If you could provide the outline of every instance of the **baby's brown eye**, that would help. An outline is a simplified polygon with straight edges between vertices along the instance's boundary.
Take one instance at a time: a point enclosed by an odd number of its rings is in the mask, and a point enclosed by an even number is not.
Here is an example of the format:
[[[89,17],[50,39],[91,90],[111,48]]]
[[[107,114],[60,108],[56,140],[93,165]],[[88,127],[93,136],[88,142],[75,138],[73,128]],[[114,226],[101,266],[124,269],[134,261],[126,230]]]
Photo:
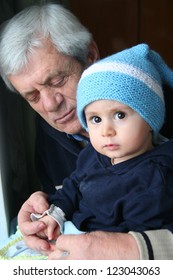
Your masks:
[[[125,113],[121,112],[117,112],[115,115],[116,120],[117,119],[121,119],[125,118]]]
[[[101,118],[97,116],[93,116],[95,117],[92,117],[92,121],[93,123],[97,123],[101,122]]]

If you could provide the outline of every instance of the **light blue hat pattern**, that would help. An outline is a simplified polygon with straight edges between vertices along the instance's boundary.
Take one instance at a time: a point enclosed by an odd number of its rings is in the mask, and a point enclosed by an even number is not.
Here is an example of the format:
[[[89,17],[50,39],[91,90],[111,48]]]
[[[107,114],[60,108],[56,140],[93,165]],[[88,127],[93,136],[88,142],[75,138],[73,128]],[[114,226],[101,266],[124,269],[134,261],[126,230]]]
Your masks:
[[[138,45],[107,57],[97,62],[85,70],[82,75],[77,88],[77,114],[82,125],[87,131],[87,127],[84,112],[84,108],[90,103],[96,100],[105,99],[115,100],[125,104],[134,110],[149,124],[155,134],[157,134],[163,125],[165,116],[165,107],[162,84],[166,83],[173,88],[173,72],[164,61],[158,53],[150,49],[147,44],[140,44]]]

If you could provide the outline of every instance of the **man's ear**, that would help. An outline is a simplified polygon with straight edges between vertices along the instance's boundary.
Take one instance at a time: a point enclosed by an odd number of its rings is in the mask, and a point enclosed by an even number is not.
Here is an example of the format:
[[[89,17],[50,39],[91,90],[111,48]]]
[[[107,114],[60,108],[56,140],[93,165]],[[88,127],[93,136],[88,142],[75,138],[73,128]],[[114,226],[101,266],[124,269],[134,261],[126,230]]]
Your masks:
[[[87,62],[87,67],[88,67],[98,60],[99,58],[100,60],[100,56],[98,48],[96,43],[94,43],[96,42],[92,40],[90,44],[89,45],[88,49],[89,49],[88,53]]]

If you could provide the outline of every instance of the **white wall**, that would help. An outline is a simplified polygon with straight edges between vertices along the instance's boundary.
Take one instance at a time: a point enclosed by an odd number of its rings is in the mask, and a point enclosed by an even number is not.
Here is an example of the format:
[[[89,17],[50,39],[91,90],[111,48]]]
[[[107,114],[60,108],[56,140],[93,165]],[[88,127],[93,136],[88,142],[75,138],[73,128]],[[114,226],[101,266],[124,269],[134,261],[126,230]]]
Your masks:
[[[0,243],[8,237],[9,233],[9,221],[8,206],[6,202],[7,201],[5,197],[4,189],[3,189],[1,173],[0,171]]]

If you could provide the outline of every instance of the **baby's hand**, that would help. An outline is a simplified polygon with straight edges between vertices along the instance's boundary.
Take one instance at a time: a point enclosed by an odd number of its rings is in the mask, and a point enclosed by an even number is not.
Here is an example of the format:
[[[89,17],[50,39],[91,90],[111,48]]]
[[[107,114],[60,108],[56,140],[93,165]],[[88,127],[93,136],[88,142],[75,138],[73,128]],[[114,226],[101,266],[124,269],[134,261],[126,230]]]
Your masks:
[[[39,232],[37,235],[38,236],[45,239],[48,239],[49,241],[56,240],[57,238],[60,234],[60,228],[57,222],[51,217],[47,215],[42,218],[40,218],[40,221],[43,221],[46,225],[47,226],[44,230]]]

